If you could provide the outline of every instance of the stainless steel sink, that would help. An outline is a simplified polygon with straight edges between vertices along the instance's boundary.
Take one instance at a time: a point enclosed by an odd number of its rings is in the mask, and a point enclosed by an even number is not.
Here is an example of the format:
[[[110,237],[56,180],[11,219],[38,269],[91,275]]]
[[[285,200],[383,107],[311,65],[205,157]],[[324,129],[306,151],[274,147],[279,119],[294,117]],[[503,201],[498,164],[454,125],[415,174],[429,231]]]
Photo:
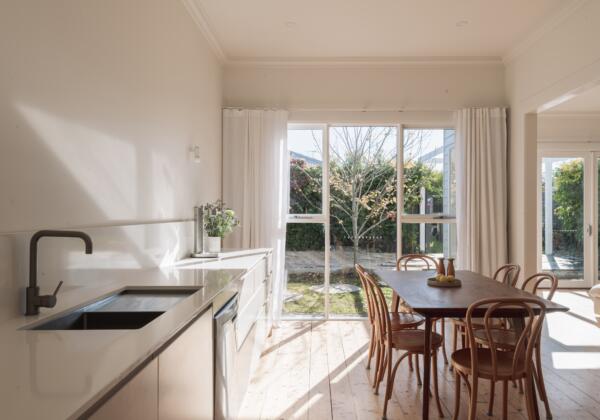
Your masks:
[[[35,330],[110,330],[133,329],[139,329],[165,312],[89,312],[77,311],[44,323],[30,329]]]
[[[170,287],[154,287],[152,288],[128,288],[57,317],[35,325],[23,328],[30,330],[110,330],[137,329],[141,328],[161,315],[187,297],[197,292],[201,287],[174,288]]]

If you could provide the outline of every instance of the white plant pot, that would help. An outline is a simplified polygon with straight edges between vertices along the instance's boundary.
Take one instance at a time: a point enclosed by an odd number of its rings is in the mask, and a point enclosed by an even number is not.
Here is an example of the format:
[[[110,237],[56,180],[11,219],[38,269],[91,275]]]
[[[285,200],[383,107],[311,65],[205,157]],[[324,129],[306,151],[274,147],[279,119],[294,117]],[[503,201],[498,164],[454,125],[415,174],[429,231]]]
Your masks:
[[[207,240],[207,251],[210,253],[219,253],[221,250],[221,238],[219,237],[208,237]]]

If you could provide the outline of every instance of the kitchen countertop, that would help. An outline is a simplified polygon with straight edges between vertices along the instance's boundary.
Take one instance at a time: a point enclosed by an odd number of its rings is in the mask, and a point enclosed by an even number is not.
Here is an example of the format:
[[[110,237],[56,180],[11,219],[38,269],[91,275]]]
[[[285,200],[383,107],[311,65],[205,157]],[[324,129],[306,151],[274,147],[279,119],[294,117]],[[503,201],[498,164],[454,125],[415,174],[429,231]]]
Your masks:
[[[0,325],[0,417],[10,419],[57,419],[76,418],[156,352],[165,343],[212,303],[215,298],[228,288],[259,260],[266,250],[224,252],[222,260],[206,260],[186,259],[171,267],[147,269],[105,270],[77,270],[61,290],[56,307],[52,309],[41,308],[40,315],[14,318]],[[128,286],[203,286],[200,290],[182,301],[139,330],[37,331],[21,329],[114,293]],[[234,257],[243,257],[242,261],[226,260]]]

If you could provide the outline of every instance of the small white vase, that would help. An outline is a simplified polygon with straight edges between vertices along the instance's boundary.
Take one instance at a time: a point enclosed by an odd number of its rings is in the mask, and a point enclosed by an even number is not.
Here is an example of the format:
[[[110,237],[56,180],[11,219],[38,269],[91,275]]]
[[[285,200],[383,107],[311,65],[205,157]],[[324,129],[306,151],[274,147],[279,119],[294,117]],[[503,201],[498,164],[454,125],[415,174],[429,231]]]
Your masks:
[[[219,253],[221,250],[221,238],[219,237],[207,237],[207,251],[210,253]]]

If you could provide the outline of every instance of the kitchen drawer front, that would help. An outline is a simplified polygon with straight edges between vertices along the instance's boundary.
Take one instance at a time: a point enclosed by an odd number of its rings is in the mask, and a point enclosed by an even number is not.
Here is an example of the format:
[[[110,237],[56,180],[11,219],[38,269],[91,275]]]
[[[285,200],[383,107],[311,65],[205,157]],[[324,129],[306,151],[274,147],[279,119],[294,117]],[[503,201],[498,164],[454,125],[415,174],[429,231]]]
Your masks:
[[[242,346],[249,332],[259,318],[260,310],[265,302],[264,293],[264,283],[255,293],[246,306],[239,308],[235,324],[236,324],[236,342],[238,350]]]

